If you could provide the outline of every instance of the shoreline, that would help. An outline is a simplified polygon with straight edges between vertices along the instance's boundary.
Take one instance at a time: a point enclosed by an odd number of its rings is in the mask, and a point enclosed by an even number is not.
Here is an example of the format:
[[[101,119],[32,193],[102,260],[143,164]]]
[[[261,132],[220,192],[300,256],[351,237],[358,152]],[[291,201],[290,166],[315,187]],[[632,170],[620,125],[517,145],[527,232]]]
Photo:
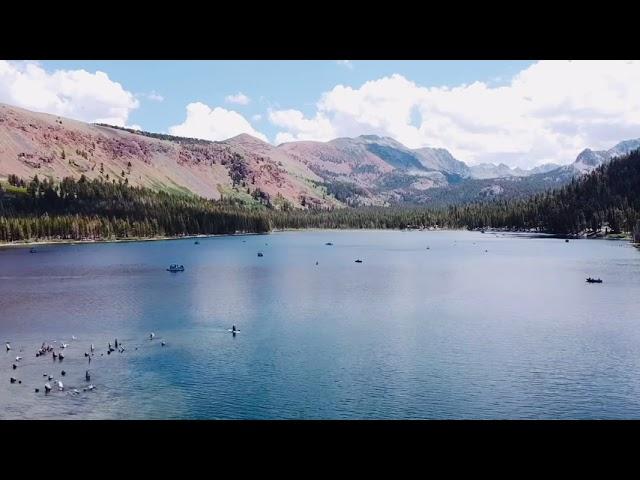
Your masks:
[[[144,237],[113,239],[97,239],[83,240],[61,239],[52,239],[37,241],[0,242],[0,249],[9,248],[30,247],[42,245],[63,245],[86,244],[119,243],[146,242],[176,240],[256,235],[268,235],[272,233],[327,231],[414,231],[422,232],[439,231],[455,231],[482,232],[478,229],[452,228],[437,228],[416,229],[412,228],[405,229],[347,228],[296,228],[274,229],[269,232],[258,233],[254,232],[229,233],[225,234],[205,234],[178,236]],[[486,228],[483,233],[503,233],[537,235],[578,240],[610,240],[627,241],[640,249],[640,243],[634,243],[632,235],[621,235],[611,236],[599,234],[591,235],[566,235],[541,232],[519,231],[504,229]]]
[[[47,245],[63,245],[86,244],[117,243],[145,242],[190,239],[194,239],[209,238],[231,236],[265,235],[270,232],[262,233],[247,232],[245,233],[213,234],[203,234],[183,236],[142,237],[118,239],[100,239],[82,240],[60,239],[51,239],[39,241],[0,242],[0,248],[26,247],[30,246]]]

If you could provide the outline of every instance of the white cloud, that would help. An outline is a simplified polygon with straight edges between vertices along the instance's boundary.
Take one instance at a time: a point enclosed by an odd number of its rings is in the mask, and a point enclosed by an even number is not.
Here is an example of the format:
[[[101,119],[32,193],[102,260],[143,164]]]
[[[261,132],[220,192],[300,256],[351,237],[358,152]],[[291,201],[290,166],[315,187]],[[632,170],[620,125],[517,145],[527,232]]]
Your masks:
[[[249,122],[239,113],[231,110],[227,110],[221,107],[216,107],[212,109],[204,103],[198,102],[187,104],[186,109],[187,113],[185,121],[181,124],[173,126],[169,128],[169,133],[173,135],[218,141],[227,139],[243,133],[251,135],[264,141],[268,141],[266,136],[253,128]]]
[[[337,60],[336,63],[349,69],[352,70],[354,69],[354,64],[349,60]]]
[[[160,102],[164,101],[164,97],[158,93],[154,90],[152,90],[152,91],[146,94],[145,95],[146,98],[152,101]]]
[[[260,114],[255,114],[252,116],[252,120],[255,121],[260,121],[262,119],[262,115]]]
[[[572,161],[582,148],[609,148],[622,139],[640,137],[640,62],[608,61],[540,61],[527,68],[502,85],[493,86],[480,82],[452,87],[427,87],[419,85],[398,74],[366,82],[358,88],[340,85],[323,94],[316,105],[316,111],[310,118],[295,110],[270,111],[270,121],[283,129],[276,136],[276,142],[298,140],[326,140],[333,137],[375,134],[391,136],[410,147],[433,146],[447,148],[457,157],[470,163],[501,162],[526,167],[551,161],[566,163]]]
[[[239,93],[233,95],[229,95],[225,97],[225,101],[228,103],[236,104],[241,105],[246,105],[250,103],[250,98],[241,92],[237,92]]]
[[[288,131],[278,133],[275,138],[276,144],[299,140],[306,140],[327,141],[336,137],[336,131],[332,125],[330,120],[321,114],[316,115],[313,119],[305,119],[303,113],[297,110],[279,110],[277,111],[269,110],[269,119],[275,125],[285,129]]]
[[[0,101],[27,109],[58,115],[88,122],[108,123],[124,127],[131,112],[139,106],[139,102],[132,93],[126,90],[117,82],[112,81],[105,72],[97,71],[93,73],[82,70],[57,70],[49,73],[36,62],[13,62],[0,60]]]

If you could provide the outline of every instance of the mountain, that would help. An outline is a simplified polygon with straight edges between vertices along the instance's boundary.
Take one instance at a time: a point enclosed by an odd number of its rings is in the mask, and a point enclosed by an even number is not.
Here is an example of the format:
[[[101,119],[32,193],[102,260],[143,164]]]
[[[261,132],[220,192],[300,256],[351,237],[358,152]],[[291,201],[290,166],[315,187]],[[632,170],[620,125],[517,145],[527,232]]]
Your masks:
[[[286,202],[299,207],[314,204],[325,208],[341,204],[315,185],[322,180],[302,164],[283,155],[273,146],[247,135],[241,135],[222,142],[215,142],[142,132],[100,125],[93,125],[48,114],[36,113],[0,103],[0,177],[12,174],[28,179],[36,174],[41,178],[60,180],[65,177],[78,178],[82,175],[90,179],[99,178],[109,181],[121,181],[158,190],[181,193],[191,193],[207,198],[215,199],[231,197],[246,202],[275,201]]]
[[[446,149],[429,147],[410,149],[393,138],[374,135],[363,135],[353,138],[338,138],[327,142],[301,141],[286,143],[275,146],[246,134],[221,141],[212,141],[146,132],[105,125],[86,123],[0,104],[0,179],[12,175],[28,179],[36,175],[58,181],[65,177],[96,179],[147,187],[159,191],[196,195],[211,199],[225,199],[248,205],[268,204],[278,208],[331,208],[345,206],[385,206],[401,204],[444,204],[501,199],[518,198],[561,186],[615,157],[640,147],[640,140],[625,141],[606,151],[584,150],[573,164],[560,167],[554,164],[546,164],[527,170],[492,164],[468,165],[457,159]]]
[[[463,162],[454,158],[448,150],[441,148],[434,148],[427,147],[413,150],[413,151],[418,157],[423,166],[432,170],[437,170],[451,174],[458,175],[462,178],[467,178],[471,176],[470,168]]]
[[[487,206],[485,211],[474,211],[475,217],[480,220],[491,218],[491,226],[524,229],[536,229],[548,232],[570,234],[598,233],[605,227],[609,233],[631,232],[639,228],[640,214],[640,196],[637,191],[640,184],[640,150],[632,148],[637,144],[633,141],[621,143],[606,152],[611,158],[585,174],[575,178],[568,184],[559,189],[509,204]],[[584,156],[579,159],[581,164],[586,165]],[[625,149],[629,149],[629,153],[620,155]],[[588,161],[602,157],[587,157]]]
[[[576,174],[581,174],[590,172],[599,166],[609,161],[614,158],[626,155],[639,148],[640,148],[640,139],[633,139],[620,142],[610,149],[605,151],[594,151],[588,148],[582,151],[577,157],[575,161],[571,164],[562,168]]]
[[[340,138],[325,142],[302,141],[281,144],[277,148],[307,167],[320,178],[331,193],[340,188],[340,199],[349,205],[382,205],[401,201],[418,196],[427,189],[444,186],[459,179],[450,176],[450,172],[443,170],[440,164],[449,162],[458,169],[457,161],[445,150],[432,152],[412,150],[391,138],[372,135],[364,135],[354,138]]]
[[[557,164],[549,163],[538,166],[528,170],[517,167],[510,167],[503,163],[497,164],[483,163],[469,167],[470,173],[473,178],[480,179],[502,178],[509,177],[524,177],[541,173],[545,173],[561,167]]]

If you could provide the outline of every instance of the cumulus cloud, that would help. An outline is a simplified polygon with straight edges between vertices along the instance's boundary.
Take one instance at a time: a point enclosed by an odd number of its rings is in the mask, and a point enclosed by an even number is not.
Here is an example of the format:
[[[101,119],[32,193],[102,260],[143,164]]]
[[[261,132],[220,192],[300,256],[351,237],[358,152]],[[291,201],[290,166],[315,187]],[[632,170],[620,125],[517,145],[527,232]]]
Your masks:
[[[233,95],[229,95],[225,97],[225,101],[228,103],[236,104],[241,105],[246,105],[250,103],[250,98],[241,92],[237,92],[239,93]]]
[[[0,60],[0,101],[20,107],[89,122],[107,123],[124,127],[131,112],[139,106],[139,102],[132,93],[124,89],[121,84],[110,79],[106,73],[99,71],[92,73],[82,70],[57,70],[49,73],[36,62],[13,62]]]
[[[302,140],[329,141],[337,136],[331,121],[325,116],[321,114],[317,114],[314,118],[308,119],[304,117],[303,113],[297,110],[287,110],[269,111],[269,119],[273,124],[287,130],[277,134],[275,140],[277,144],[293,141]]]
[[[313,115],[306,117],[298,110],[277,110],[269,113],[271,123],[281,128],[276,137],[276,142],[298,140],[326,140],[333,137],[375,134],[391,136],[410,147],[434,146],[447,148],[457,157],[472,164],[501,161],[523,167],[549,162],[568,163],[584,148],[609,148],[619,141],[640,136],[640,62],[626,61],[540,61],[521,71],[505,84],[498,86],[477,82],[450,87],[428,87],[419,85],[398,74],[366,82],[358,88],[338,85],[320,97]]]
[[[253,128],[249,122],[239,113],[231,110],[227,110],[221,107],[211,108],[205,104],[200,102],[187,104],[186,111],[186,118],[182,124],[176,125],[169,128],[169,133],[173,135],[211,140],[215,141],[224,140],[235,136],[244,133],[251,135],[264,141],[268,141],[266,136]]]

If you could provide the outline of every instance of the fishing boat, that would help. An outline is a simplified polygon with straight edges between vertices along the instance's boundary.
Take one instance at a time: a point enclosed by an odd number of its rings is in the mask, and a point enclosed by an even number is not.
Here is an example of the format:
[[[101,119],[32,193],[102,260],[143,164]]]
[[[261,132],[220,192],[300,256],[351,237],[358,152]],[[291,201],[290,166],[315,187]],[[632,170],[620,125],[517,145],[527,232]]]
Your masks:
[[[326,243],[325,244],[325,245],[330,246],[334,245],[333,244],[332,242],[328,242]]]
[[[171,264],[167,270],[167,271],[172,272],[183,272],[185,269],[183,265]]]
[[[591,283],[603,283],[603,281],[599,278],[592,278],[590,277],[586,279],[586,282]]]
[[[363,261],[359,259],[355,260],[355,263],[363,263]]]

